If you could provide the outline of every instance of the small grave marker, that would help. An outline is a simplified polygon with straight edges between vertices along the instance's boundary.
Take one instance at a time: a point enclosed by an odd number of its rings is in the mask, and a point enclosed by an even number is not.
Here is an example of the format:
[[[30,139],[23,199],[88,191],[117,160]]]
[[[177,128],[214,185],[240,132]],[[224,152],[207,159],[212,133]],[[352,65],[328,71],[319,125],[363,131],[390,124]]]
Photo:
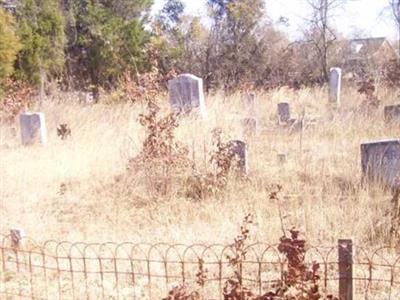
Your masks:
[[[283,165],[284,164],[287,162],[287,155],[282,153],[279,153],[277,156],[277,157],[279,164]]]
[[[290,112],[290,108],[289,103],[285,102],[281,102],[283,103],[278,103],[278,116],[279,122],[280,124],[284,123],[288,123],[291,119]]]
[[[380,184],[386,187],[395,188],[400,188],[400,140],[384,140],[370,143],[365,143],[361,145],[361,159],[363,180]]]
[[[24,113],[20,115],[20,121],[21,133],[22,143],[25,145],[32,144],[39,141],[44,145],[47,141],[47,132],[45,120],[45,115],[42,113],[36,113],[30,112],[32,113]]]
[[[329,101],[336,104],[337,107],[339,107],[341,102],[340,96],[341,92],[341,86],[342,72],[340,68],[331,68],[330,72],[329,89]]]
[[[400,105],[392,105],[390,106],[385,106],[384,110],[384,114],[385,122],[388,123],[395,121],[400,121]]]
[[[237,163],[237,169],[241,174],[242,175],[247,175],[248,171],[248,158],[247,147],[245,142],[240,140],[233,140],[229,142],[231,155],[236,159]]]
[[[11,247],[14,248],[19,248],[21,245],[22,247],[22,241],[24,237],[25,239],[25,234],[23,230],[19,228],[12,228],[10,229]]]
[[[203,89],[203,80],[191,74],[183,74],[168,82],[170,96],[170,100],[172,108],[176,113],[189,113],[198,108],[202,116],[206,117],[206,112],[205,99]]]

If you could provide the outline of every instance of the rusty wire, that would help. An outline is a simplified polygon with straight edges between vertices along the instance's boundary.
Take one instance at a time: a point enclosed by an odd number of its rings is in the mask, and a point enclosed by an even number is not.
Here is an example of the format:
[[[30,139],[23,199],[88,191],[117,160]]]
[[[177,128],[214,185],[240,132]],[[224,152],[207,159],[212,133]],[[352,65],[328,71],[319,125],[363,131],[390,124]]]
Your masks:
[[[207,271],[204,285],[200,287],[207,299],[223,299],[222,292],[225,281],[233,274],[228,257],[233,255],[235,250],[231,245],[209,245],[197,244],[193,245],[171,244],[99,243],[73,243],[66,241],[47,241],[39,245],[29,238],[23,238],[17,247],[10,235],[6,236],[0,235],[0,298],[15,299],[163,299],[174,285],[183,284],[196,286],[196,277],[200,260]],[[354,245],[355,252],[353,259],[353,280],[355,288],[356,299],[400,299],[400,255],[392,247],[383,247],[370,251]],[[277,249],[277,245],[258,243],[247,246],[245,258],[242,262],[242,278],[245,285],[259,293],[264,293],[284,278],[287,265],[286,259]],[[306,260],[309,264],[316,262],[320,264],[321,290],[337,295],[339,277],[337,245],[328,247],[320,246],[307,247]]]

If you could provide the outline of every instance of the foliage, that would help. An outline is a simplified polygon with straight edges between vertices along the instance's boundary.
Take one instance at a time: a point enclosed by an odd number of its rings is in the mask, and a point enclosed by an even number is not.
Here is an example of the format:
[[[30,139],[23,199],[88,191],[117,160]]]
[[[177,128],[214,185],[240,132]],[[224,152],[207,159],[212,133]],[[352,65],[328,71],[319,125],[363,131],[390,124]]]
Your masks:
[[[16,34],[15,21],[12,16],[2,9],[0,9],[0,100],[2,95],[2,89],[1,87],[8,76],[12,74],[14,70],[13,66],[18,52],[21,47],[19,40]]]
[[[21,2],[17,9],[18,32],[23,46],[18,55],[17,68],[19,77],[35,85],[43,84],[47,77],[56,77],[60,75],[64,65],[64,49],[65,43],[64,24],[64,20],[58,0],[27,0]]]
[[[247,253],[247,242],[249,238],[250,230],[250,226],[253,222],[251,214],[247,214],[244,218],[241,226],[239,235],[235,239],[232,245],[233,255],[228,257],[229,265],[232,269],[232,276],[226,280],[223,290],[223,300],[320,300],[324,299],[329,300],[339,300],[332,295],[323,296],[319,289],[319,283],[320,277],[318,273],[320,267],[318,263],[312,263],[311,268],[307,266],[305,259],[307,248],[306,240],[300,237],[300,232],[294,228],[289,231],[290,235],[288,238],[284,232],[277,249],[279,252],[285,255],[287,262],[287,270],[285,271],[283,279],[278,282],[273,290],[260,295],[245,287],[242,274],[243,262],[245,261]],[[187,300],[208,299],[206,295],[203,295],[199,290],[191,288],[185,285],[180,285],[173,288],[165,300]],[[198,274],[203,274],[202,262],[199,262],[199,270]],[[204,286],[204,281],[201,281],[200,287]],[[276,194],[272,193],[270,197],[276,197]]]
[[[183,16],[184,8],[183,3],[179,0],[168,0],[160,12],[156,17],[156,19],[153,25],[153,32],[152,45],[158,52],[158,64],[161,73],[165,74],[173,70],[177,69],[179,64],[184,62],[183,58],[184,52],[184,33],[183,24],[184,14]]]
[[[69,51],[70,56],[68,62],[69,76],[77,76],[83,79],[81,85],[92,86],[95,91],[94,95],[97,99],[97,87],[110,88],[117,83],[119,78],[127,71],[137,73],[148,69],[147,55],[144,50],[149,40],[149,35],[144,27],[148,21],[147,16],[152,2],[148,0],[132,1],[123,0],[113,1],[98,1],[74,0],[67,9],[70,13],[68,29]]]
[[[175,139],[174,131],[180,125],[176,115],[172,113],[165,116],[159,116],[160,108],[153,99],[148,99],[147,108],[147,114],[141,114],[139,118],[140,124],[146,128],[146,136],[140,153],[134,158],[129,161],[129,170],[135,170],[142,169],[145,173],[145,177],[148,182],[150,190],[156,190],[156,192],[164,195],[168,192],[171,185],[171,179],[187,169],[190,165],[190,161],[188,158],[188,149],[177,142]]]
[[[372,79],[365,78],[365,79],[358,82],[358,93],[359,93],[364,96],[364,100],[362,104],[363,108],[368,110],[369,109],[373,108],[375,109],[379,107],[381,103],[379,99],[376,95],[375,93],[376,89],[375,87],[374,80]]]
[[[253,67],[253,63],[257,61],[255,58],[259,55],[258,48],[259,41],[257,34],[258,26],[264,15],[264,1],[259,0],[255,1],[249,0],[242,1],[234,0],[208,0],[208,6],[211,12],[211,17],[213,21],[210,48],[209,52],[211,56],[210,58],[215,64],[218,63],[219,67],[212,71],[211,79],[216,81],[226,89],[230,90],[239,84],[242,80],[246,80]]]
[[[390,85],[388,86],[397,86],[400,82],[400,61],[396,59],[397,60],[391,60],[385,63],[384,68],[384,77],[385,81]]]
[[[34,92],[32,88],[25,82],[20,81],[16,81],[9,78],[5,83],[5,96],[3,100],[0,104],[0,110],[1,116],[4,121],[8,123],[13,123],[18,114],[29,108],[28,107],[33,101]]]
[[[195,200],[202,200],[223,191],[227,186],[229,179],[235,178],[236,179],[241,178],[238,163],[239,163],[239,159],[233,151],[234,145],[230,142],[225,140],[222,130],[219,128],[215,128],[212,132],[212,140],[213,148],[210,154],[210,163],[214,166],[214,171],[205,173],[198,172],[187,178],[185,185],[185,196]]]

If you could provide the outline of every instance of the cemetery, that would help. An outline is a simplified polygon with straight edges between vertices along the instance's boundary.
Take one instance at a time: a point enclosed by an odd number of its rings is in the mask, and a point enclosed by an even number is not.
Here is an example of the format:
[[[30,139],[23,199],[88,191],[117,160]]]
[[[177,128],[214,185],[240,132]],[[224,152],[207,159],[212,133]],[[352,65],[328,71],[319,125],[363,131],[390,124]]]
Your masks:
[[[400,58],[396,44],[386,38],[363,38],[339,34],[332,26],[331,13],[346,6],[342,0],[310,0],[305,2],[311,14],[307,29],[299,39],[294,39],[290,19],[269,14],[269,3],[261,0],[207,1],[208,27],[203,24],[204,20],[188,13],[180,0],[153,1],[95,1],[89,5],[84,1],[14,1],[0,1],[0,299],[136,299],[181,300],[309,300],[400,299]],[[383,8],[400,17],[400,2],[394,0]]]
[[[13,131],[11,127],[1,126],[2,145],[0,149],[3,169],[1,184],[3,204],[1,212],[2,228],[21,227],[22,231],[13,229],[12,235],[51,239],[96,241],[101,240],[148,242],[153,243],[160,241],[189,244],[219,241],[228,242],[236,223],[243,211],[251,211],[260,216],[255,227],[255,237],[267,236],[273,240],[279,239],[280,226],[299,225],[307,234],[307,238],[314,243],[348,237],[360,244],[373,246],[390,242],[392,238],[393,217],[389,214],[394,204],[393,192],[398,188],[400,147],[396,120],[387,123],[387,108],[397,100],[384,91],[379,97],[386,100],[381,107],[367,114],[356,112],[363,99],[362,94],[355,98],[350,89],[341,89],[341,108],[331,107],[329,87],[296,92],[284,88],[267,92],[256,92],[255,115],[242,107],[246,94],[238,93],[231,96],[229,105],[216,95],[207,95],[195,84],[178,84],[179,76],[170,85],[169,95],[159,101],[161,119],[172,112],[180,123],[173,131],[173,139],[189,152],[183,156],[191,161],[192,167],[181,166],[181,161],[167,162],[166,167],[173,171],[159,170],[166,163],[162,156],[154,158],[156,162],[126,169],[129,160],[140,155],[147,129],[140,125],[140,114],[146,115],[147,108],[139,104],[118,104],[114,105],[73,103],[57,104],[48,103],[32,112],[21,113]],[[193,176],[194,169],[197,174],[216,174],[227,182],[222,185],[208,181],[217,190],[194,195],[194,186],[184,183]],[[293,132],[281,129],[302,115],[319,117],[316,125]],[[282,186],[281,197],[276,200],[267,200],[277,184]],[[227,159],[231,159],[232,173],[219,172]],[[221,128],[219,147],[212,132],[215,128]],[[170,145],[167,135],[164,142],[153,147],[161,149]],[[197,189],[203,189],[201,181],[193,181]],[[287,215],[280,221],[279,213],[281,209]],[[195,78],[184,74],[184,80]],[[164,220],[167,211],[169,221]]]

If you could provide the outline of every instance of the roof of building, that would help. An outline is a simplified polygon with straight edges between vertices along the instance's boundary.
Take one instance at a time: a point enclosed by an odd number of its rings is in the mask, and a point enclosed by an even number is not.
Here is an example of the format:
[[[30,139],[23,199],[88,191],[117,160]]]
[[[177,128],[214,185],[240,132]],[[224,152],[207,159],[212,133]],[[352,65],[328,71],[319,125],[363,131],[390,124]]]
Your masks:
[[[385,42],[389,42],[388,43],[392,48],[392,46],[388,40],[384,37],[377,37],[379,38],[374,38],[354,39],[350,40],[351,50],[353,54],[364,55],[374,55],[382,46]]]

